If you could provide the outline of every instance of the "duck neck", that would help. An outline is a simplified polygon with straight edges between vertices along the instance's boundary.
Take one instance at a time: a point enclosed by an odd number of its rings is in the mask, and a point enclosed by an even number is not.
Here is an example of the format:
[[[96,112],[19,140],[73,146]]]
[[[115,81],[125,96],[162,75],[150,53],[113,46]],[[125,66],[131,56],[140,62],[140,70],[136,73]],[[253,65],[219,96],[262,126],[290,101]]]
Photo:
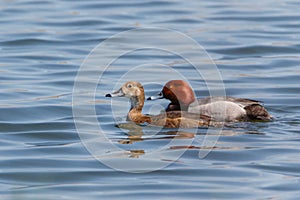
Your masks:
[[[127,119],[136,123],[142,123],[147,122],[149,123],[150,118],[142,114],[142,110],[144,105],[144,101],[145,99],[144,95],[140,95],[142,96],[135,96],[130,98],[131,106],[130,110],[127,116]]]
[[[142,107],[143,109],[145,97],[143,96],[135,96],[130,98],[131,105],[130,112],[132,111],[141,113],[142,111]]]

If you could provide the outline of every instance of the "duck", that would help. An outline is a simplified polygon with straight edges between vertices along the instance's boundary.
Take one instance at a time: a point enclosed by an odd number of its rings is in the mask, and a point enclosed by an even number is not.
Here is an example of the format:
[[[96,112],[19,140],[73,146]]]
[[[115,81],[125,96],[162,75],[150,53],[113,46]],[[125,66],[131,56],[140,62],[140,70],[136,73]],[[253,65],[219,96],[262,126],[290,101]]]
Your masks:
[[[111,97],[109,98],[120,97],[125,97],[129,98],[131,106],[129,111],[127,115],[127,120],[133,122],[137,124],[145,124],[157,126],[161,126],[167,128],[185,128],[206,127],[213,124],[210,122],[212,121],[210,117],[204,115],[200,115],[195,113],[191,113],[184,111],[178,111],[180,110],[164,112],[157,115],[146,115],[141,112],[143,108],[145,99],[144,89],[141,83],[136,81],[129,81],[123,84],[121,88],[114,92],[106,94],[105,97]]]
[[[190,85],[186,82],[182,80],[169,80],[164,86],[160,93],[156,96],[152,96],[147,98],[147,100],[152,100],[165,98],[171,101],[165,110],[166,112],[175,111],[186,111],[192,113],[196,113],[207,116],[211,117],[216,121],[230,122],[247,121],[271,121],[272,117],[264,107],[263,108],[262,102],[256,100],[241,98],[231,97],[227,96],[223,97],[219,96],[212,96],[201,99],[196,99],[194,92]]]

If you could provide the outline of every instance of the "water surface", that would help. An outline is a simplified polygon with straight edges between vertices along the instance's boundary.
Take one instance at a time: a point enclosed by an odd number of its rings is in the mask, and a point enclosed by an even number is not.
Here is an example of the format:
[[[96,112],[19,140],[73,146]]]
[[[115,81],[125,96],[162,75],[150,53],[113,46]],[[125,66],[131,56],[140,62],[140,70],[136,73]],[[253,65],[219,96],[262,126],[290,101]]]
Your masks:
[[[248,1],[129,1],[39,1],[28,0],[20,1],[4,1],[0,2],[0,134],[0,187],[1,199],[119,199],[233,199],[297,199],[300,194],[300,155],[299,135],[300,123],[299,87],[300,73],[300,25],[299,2],[292,0],[277,1],[267,0],[258,2]],[[114,170],[95,159],[85,147],[81,141],[74,124],[72,109],[73,87],[76,75],[84,59],[95,46],[117,33],[139,27],[160,27],[179,31],[194,39],[205,48],[218,67],[223,79],[227,95],[256,99],[264,102],[266,107],[274,117],[274,121],[267,123],[243,123],[224,129],[212,152],[203,159],[199,159],[198,153],[208,147],[201,144],[207,129],[198,129],[196,136],[188,134],[196,130],[187,130],[180,137],[174,138],[173,130],[158,130],[147,127],[135,129],[127,125],[121,129],[114,125],[123,120],[128,108],[127,100],[114,100],[113,109],[111,99],[106,99],[103,95],[118,87],[119,79],[133,66],[141,66],[132,76],[145,83],[146,95],[151,95],[160,90],[162,84],[170,77],[174,77],[173,73],[166,73],[160,65],[167,66],[182,73],[189,78],[199,98],[208,95],[205,82],[191,70],[190,65],[181,58],[171,53],[155,50],[140,50],[123,56],[112,64],[113,68],[105,73],[98,86],[95,102],[85,102],[95,106],[96,113],[108,138],[123,151],[107,152],[106,159],[116,162],[126,158],[143,161],[151,166],[152,160],[145,159],[147,154],[163,147],[166,152],[175,152],[180,150],[180,146],[169,145],[170,141],[191,142],[190,146],[178,160],[160,160],[169,165],[151,173],[126,173]],[[86,75],[105,70],[103,65],[90,71]],[[147,102],[144,113],[151,112],[151,103]],[[165,107],[169,102],[161,100],[155,103]],[[112,114],[112,109],[120,111],[114,120]],[[131,43],[125,38],[119,38],[120,42]],[[207,64],[205,56],[198,61]],[[108,144],[98,143],[102,147]]]

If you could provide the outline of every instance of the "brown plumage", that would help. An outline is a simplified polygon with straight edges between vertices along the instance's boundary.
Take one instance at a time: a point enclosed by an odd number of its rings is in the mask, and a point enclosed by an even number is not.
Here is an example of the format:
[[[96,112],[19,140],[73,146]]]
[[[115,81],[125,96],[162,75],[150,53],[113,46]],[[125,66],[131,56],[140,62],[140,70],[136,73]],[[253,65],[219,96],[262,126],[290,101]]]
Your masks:
[[[183,111],[175,111],[165,112],[158,115],[146,115],[142,114],[142,109],[144,105],[145,96],[144,95],[144,89],[140,82],[131,81],[126,83],[118,90],[112,93],[106,95],[106,97],[125,97],[129,98],[131,103],[131,107],[128,113],[127,118],[129,120],[139,124],[146,123],[157,126],[162,126],[168,128],[187,128],[207,126],[212,125],[211,118],[207,116],[194,113],[190,113]]]

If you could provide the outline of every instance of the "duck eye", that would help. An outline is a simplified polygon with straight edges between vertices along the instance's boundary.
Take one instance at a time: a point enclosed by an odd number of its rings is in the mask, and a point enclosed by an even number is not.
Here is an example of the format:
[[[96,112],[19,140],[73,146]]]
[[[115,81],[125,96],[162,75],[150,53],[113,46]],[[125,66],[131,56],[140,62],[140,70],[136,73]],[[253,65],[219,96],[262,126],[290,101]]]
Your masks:
[[[129,84],[128,83],[127,88],[131,88],[132,86],[133,85]]]

